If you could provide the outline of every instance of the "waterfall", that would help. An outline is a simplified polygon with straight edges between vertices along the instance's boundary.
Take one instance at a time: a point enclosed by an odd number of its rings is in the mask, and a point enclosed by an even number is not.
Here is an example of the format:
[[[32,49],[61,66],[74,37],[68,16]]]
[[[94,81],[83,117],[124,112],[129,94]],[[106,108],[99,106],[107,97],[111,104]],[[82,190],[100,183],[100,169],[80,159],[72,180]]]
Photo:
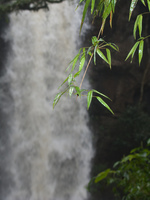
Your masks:
[[[9,42],[11,47],[6,64],[6,71],[0,81],[0,91],[2,112],[5,117],[5,125],[6,129],[1,131],[1,135],[5,134],[6,141],[0,141],[0,152],[2,156],[0,168],[1,172],[0,187],[0,195],[2,200],[88,200],[87,190],[85,188],[89,180],[90,166],[90,162],[93,154],[90,130],[87,125],[88,121],[88,115],[83,101],[70,98],[63,97],[53,111],[52,104],[54,97],[58,91],[57,88],[65,79],[67,75],[65,70],[72,58],[75,56],[77,47],[79,44],[79,29],[81,17],[80,9],[75,12],[76,4],[65,0],[63,3],[49,5],[49,12],[41,10],[37,12],[24,11],[10,15],[10,24],[4,36],[5,40]]]

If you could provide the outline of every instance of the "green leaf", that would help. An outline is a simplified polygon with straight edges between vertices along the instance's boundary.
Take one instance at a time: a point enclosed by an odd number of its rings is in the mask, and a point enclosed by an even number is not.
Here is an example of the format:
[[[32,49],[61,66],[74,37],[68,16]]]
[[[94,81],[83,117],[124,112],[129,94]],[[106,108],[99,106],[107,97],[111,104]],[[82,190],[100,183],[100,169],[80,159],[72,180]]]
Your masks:
[[[150,0],[147,0],[147,3],[149,11],[150,11]]]
[[[141,14],[137,16],[134,26],[133,33],[134,38],[136,39],[136,36],[137,26],[139,30],[139,35],[141,38],[142,30],[142,22],[143,18],[142,14]]]
[[[109,63],[104,54],[98,49],[96,51],[100,58],[101,57],[106,63],[110,64]]]
[[[133,35],[136,40],[136,33],[138,25],[139,17],[139,15],[138,15],[134,24]]]
[[[71,86],[69,89],[69,96],[72,96],[74,90],[74,86]]]
[[[102,18],[105,19],[107,18],[112,10],[112,4],[110,3],[106,5],[105,6],[105,7]]]
[[[92,39],[92,44],[95,46],[96,45],[98,41],[96,36],[93,36]]]
[[[81,71],[79,71],[74,75],[74,79],[75,78],[80,75]]]
[[[129,21],[130,19],[134,9],[135,8],[138,1],[139,0],[132,0],[130,6],[129,17]]]
[[[92,90],[88,92],[87,97],[87,109],[89,109],[89,107],[90,107],[93,95],[93,90]]]
[[[57,93],[54,99],[53,104],[53,108],[54,108],[60,99],[63,94],[68,90],[68,88],[62,92]]]
[[[141,40],[139,46],[139,64],[140,66],[143,55],[144,42],[145,41]]]
[[[73,78],[73,75],[71,74],[69,74],[68,79],[68,85],[70,86],[72,82]]]
[[[111,2],[112,6],[112,8],[113,14],[115,10],[116,0],[112,0]]]
[[[88,8],[91,0],[86,0],[86,1],[83,12],[82,19],[80,27],[80,33],[84,22],[87,11]]]
[[[131,55],[133,59],[133,57],[138,46],[140,42],[139,40],[138,42],[136,42],[128,54],[125,60],[126,61]],[[132,63],[132,59],[131,60]]]
[[[112,110],[110,108],[107,103],[102,100],[102,98],[101,98],[97,96],[98,97],[96,97],[99,102],[105,107],[113,114],[114,114]]]
[[[80,60],[79,69],[79,71],[81,71],[84,65],[85,61],[85,48],[83,48],[83,54]]]
[[[71,72],[72,71],[73,71],[77,62],[80,55],[80,52],[82,48],[80,48],[78,53],[69,64],[68,69],[67,67],[66,72],[70,67],[72,64],[73,64]]]
[[[98,91],[93,89],[93,93],[94,92],[110,100],[112,100],[110,98],[102,93],[101,93]]]
[[[119,51],[119,47],[115,44],[113,43],[107,43],[107,46],[109,46],[114,49],[114,50]]]
[[[144,0],[143,0],[140,1],[142,2],[145,7],[146,5]]]
[[[89,54],[89,55],[92,54],[91,51],[92,50],[93,46],[91,46],[88,48],[88,50],[87,50],[87,54]],[[89,53],[90,53],[90,54]]]
[[[95,4],[95,0],[92,0],[91,5],[91,15],[93,13]]]
[[[107,59],[109,63],[110,68],[111,70],[111,54],[110,50],[106,48],[107,58]]]
[[[58,87],[58,89],[68,80],[68,76],[63,83]]]
[[[150,137],[147,141],[147,145],[150,145]]]
[[[98,45],[99,44],[97,44],[94,49],[94,63],[96,66],[96,53]]]
[[[104,171],[100,173],[99,173],[95,179],[95,183],[97,183],[107,177],[111,170],[109,169],[108,169]]]
[[[142,24],[143,16],[141,15],[139,15],[138,25],[139,31],[139,35],[141,38],[142,28]]]

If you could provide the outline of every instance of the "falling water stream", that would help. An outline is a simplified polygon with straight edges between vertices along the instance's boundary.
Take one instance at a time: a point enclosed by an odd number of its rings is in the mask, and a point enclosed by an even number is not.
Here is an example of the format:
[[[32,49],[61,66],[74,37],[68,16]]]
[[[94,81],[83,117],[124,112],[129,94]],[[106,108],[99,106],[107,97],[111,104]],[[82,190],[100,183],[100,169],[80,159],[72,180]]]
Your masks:
[[[79,45],[79,29],[81,17],[80,10],[75,12],[76,3],[70,3],[66,0],[64,3],[49,5],[49,12],[41,10],[37,12],[22,11],[17,14],[14,13],[10,15],[10,24],[4,36],[5,40],[9,42],[11,47],[9,53],[6,64],[6,71],[0,81],[0,85],[1,107],[6,128],[0,133],[6,136],[0,143],[1,162],[0,197],[1,200],[87,200],[88,196],[85,187],[89,180],[90,164],[93,152],[92,148],[91,135],[87,125],[88,117],[84,102],[63,97],[53,111],[52,105],[53,99],[57,92],[58,86],[65,80],[66,76],[65,70],[68,64],[76,53],[77,45]]]

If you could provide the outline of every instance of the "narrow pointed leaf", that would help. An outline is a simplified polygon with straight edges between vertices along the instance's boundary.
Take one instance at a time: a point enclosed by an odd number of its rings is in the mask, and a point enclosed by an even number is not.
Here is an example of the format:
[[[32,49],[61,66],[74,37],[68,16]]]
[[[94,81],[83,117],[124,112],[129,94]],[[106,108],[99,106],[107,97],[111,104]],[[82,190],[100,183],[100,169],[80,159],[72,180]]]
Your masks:
[[[142,2],[145,7],[146,5],[144,0],[143,0],[140,1]]]
[[[130,8],[129,15],[129,21],[130,19],[134,9],[135,8],[138,1],[139,0],[131,0]]]
[[[95,179],[95,183],[97,183],[107,177],[107,175],[110,173],[110,169],[108,169],[98,174]]]
[[[57,88],[59,89],[66,81],[67,83],[68,78],[68,76],[63,83]]]
[[[71,73],[68,77],[68,85],[71,85],[73,79],[73,75]]]
[[[108,17],[112,10],[112,6],[110,2],[109,4],[106,5],[104,10],[102,18],[105,19]]]
[[[139,19],[139,15],[138,15],[134,24],[133,35],[136,40],[136,33]]]
[[[96,45],[98,41],[96,36],[93,36],[92,39],[92,44],[95,46]]]
[[[98,45],[96,45],[94,49],[94,63],[96,66],[96,53]]]
[[[150,0],[147,0],[147,3],[149,11],[150,13]]]
[[[116,44],[112,43],[107,43],[108,45],[109,46],[113,49],[117,51],[119,51],[119,48]]]
[[[126,61],[132,54],[132,59],[133,57],[135,52],[139,44],[139,40],[138,42],[136,42],[128,54],[125,60]]]
[[[91,5],[91,15],[93,13],[95,4],[95,0],[92,0]]]
[[[104,54],[98,49],[96,50],[98,51],[96,51],[100,58],[101,57],[106,63],[110,64],[109,63]]]
[[[61,97],[68,89],[67,89],[62,92],[57,93],[54,99],[53,104],[53,109],[59,101]]]
[[[143,55],[144,42],[145,41],[141,40],[139,46],[139,64],[140,66]]]
[[[113,114],[115,114],[113,112],[106,102],[103,101],[103,99],[97,96],[98,97],[96,97],[99,102],[105,107]]]
[[[79,69],[79,71],[81,71],[84,65],[85,61],[85,48],[83,48],[83,54],[80,60]]]
[[[86,1],[83,12],[82,19],[80,27],[80,33],[84,22],[87,11],[88,8],[91,0],[86,0]]]
[[[79,72],[75,73],[74,78],[75,78],[80,75],[81,71],[77,71]]]
[[[72,96],[74,90],[74,86],[71,86],[69,89],[69,96]]]
[[[92,90],[88,92],[87,97],[87,109],[89,109],[89,107],[90,107],[93,95],[93,90]]]
[[[110,98],[102,93],[98,92],[100,91],[94,90],[92,91],[94,92],[110,100],[112,100]]]
[[[116,0],[112,0],[111,2],[112,6],[112,10],[114,14],[115,10]]]
[[[142,24],[143,16],[141,15],[139,15],[138,25],[139,31],[139,35],[141,38],[142,28]]]
[[[76,64],[76,62],[77,62],[80,55],[80,52],[82,48],[80,48],[78,53],[69,64],[68,68],[65,70],[67,71],[73,63],[72,72],[74,68]]]
[[[111,54],[110,50],[106,48],[107,58],[107,59],[109,63],[110,68],[111,70]]]

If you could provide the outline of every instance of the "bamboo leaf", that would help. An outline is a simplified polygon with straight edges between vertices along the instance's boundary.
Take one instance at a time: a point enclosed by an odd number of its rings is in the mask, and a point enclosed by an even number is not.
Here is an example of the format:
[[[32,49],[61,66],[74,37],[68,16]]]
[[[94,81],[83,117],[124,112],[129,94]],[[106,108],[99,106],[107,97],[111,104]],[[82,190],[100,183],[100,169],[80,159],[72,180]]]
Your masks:
[[[68,80],[68,76],[63,83],[58,87],[58,89]]]
[[[92,44],[95,46],[96,45],[98,41],[96,36],[93,36],[92,39]]]
[[[110,172],[110,169],[108,169],[98,174],[95,179],[95,183],[97,183],[107,177]]]
[[[74,78],[75,78],[80,75],[81,71],[77,71],[79,72],[75,73]]]
[[[114,14],[115,10],[116,0],[112,0],[111,2],[112,6],[112,10]]]
[[[142,24],[143,16],[141,15],[139,15],[138,25],[139,31],[139,35],[141,38],[142,28]]]
[[[107,58],[107,59],[109,63],[110,68],[111,70],[111,54],[110,50],[106,48]]]
[[[72,82],[73,78],[73,75],[71,74],[69,74],[68,79],[68,85],[70,86]]]
[[[69,96],[71,97],[73,93],[74,89],[74,86],[71,86],[69,89]]]
[[[93,95],[93,90],[92,90],[88,92],[87,97],[87,109],[89,109],[89,107],[90,107]]]
[[[143,55],[144,41],[142,39],[139,44],[139,64],[140,66]]]
[[[110,64],[109,63],[104,54],[98,49],[96,51],[100,58],[101,57],[106,63]]]
[[[108,17],[112,10],[112,6],[110,2],[109,4],[105,4],[105,7],[102,18],[105,19]]]
[[[133,35],[136,40],[136,33],[138,25],[139,17],[139,15],[138,15],[134,24]]]
[[[134,9],[135,8],[138,1],[139,0],[132,0],[130,5],[129,18],[129,22],[130,20],[130,19]]]
[[[69,64],[68,68],[65,70],[67,71],[73,63],[72,70],[70,71],[73,71],[77,61],[78,61],[79,55],[80,57],[80,52],[82,48],[80,48],[78,53]]]
[[[140,1],[142,2],[145,7],[146,5],[144,0],[143,0]]]
[[[104,100],[98,96],[96,96],[97,100],[105,107],[113,114],[115,114],[113,112],[106,102],[102,101]]]
[[[95,4],[95,0],[92,0],[91,5],[91,15],[93,13]]]
[[[54,99],[53,104],[53,109],[59,101],[61,97],[68,89],[67,89],[62,92],[57,93]]]
[[[94,90],[92,91],[94,92],[110,100],[112,100],[110,98],[102,93],[98,92],[100,91]]]
[[[85,61],[85,48],[83,48],[83,54],[80,60],[79,69],[79,71],[81,71],[84,65]]]
[[[86,0],[86,1],[83,12],[82,19],[80,27],[80,33],[84,22],[87,11],[88,8],[91,0]]]
[[[150,0],[147,0],[147,3],[149,11],[150,13]]]
[[[126,61],[131,55],[132,57],[132,59],[138,46],[140,41],[139,41],[137,42],[136,42],[128,54],[125,60]],[[131,62],[132,62],[132,61],[131,60]]]
[[[96,45],[94,49],[94,63],[96,66],[96,53],[98,45]]]

